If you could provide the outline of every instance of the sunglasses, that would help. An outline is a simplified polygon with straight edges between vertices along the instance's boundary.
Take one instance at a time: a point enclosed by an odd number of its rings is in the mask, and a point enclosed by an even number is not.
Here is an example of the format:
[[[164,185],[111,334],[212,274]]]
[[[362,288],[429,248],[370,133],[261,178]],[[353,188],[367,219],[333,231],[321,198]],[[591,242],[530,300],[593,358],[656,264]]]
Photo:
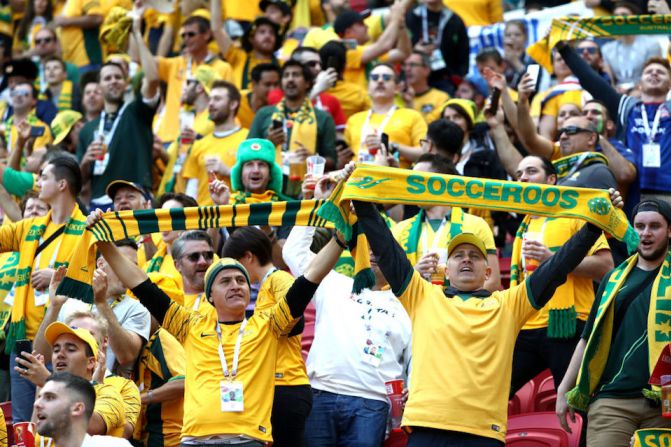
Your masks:
[[[38,45],[51,43],[53,40],[53,38],[49,37],[47,38],[39,39],[35,39],[35,44]]]
[[[319,61],[314,60],[312,61],[308,61],[303,64],[307,66],[308,67],[313,68],[319,66],[321,66],[321,62]]]
[[[202,256],[205,261],[211,261],[213,260],[214,252],[212,251],[205,251],[201,252],[195,252],[182,256],[186,258],[190,261],[195,263],[199,260],[201,256]]]
[[[200,33],[192,32],[184,32],[180,34],[180,37],[184,40],[187,38],[192,38],[199,34]]]
[[[578,50],[582,53],[586,52],[589,54],[593,55],[597,53],[597,48],[595,47],[583,47],[585,48],[581,48]]]
[[[562,128],[558,129],[558,136],[559,136],[565,133],[569,136],[572,136],[582,132],[586,132],[593,133],[593,131],[588,129],[583,128],[576,126],[569,126]]]
[[[381,79],[386,82],[390,81],[393,79],[393,75],[386,73],[384,74],[372,74],[370,75],[370,79],[375,82]]]
[[[24,97],[28,97],[31,93],[29,90],[19,89],[15,89],[10,91],[10,97],[16,97],[20,96]]]

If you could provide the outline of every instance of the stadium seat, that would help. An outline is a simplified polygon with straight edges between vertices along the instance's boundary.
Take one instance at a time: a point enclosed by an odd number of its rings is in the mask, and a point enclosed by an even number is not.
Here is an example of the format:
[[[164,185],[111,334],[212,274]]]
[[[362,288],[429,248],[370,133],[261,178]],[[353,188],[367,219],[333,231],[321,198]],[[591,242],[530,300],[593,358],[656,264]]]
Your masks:
[[[0,408],[2,411],[5,419],[7,434],[7,446],[14,446],[13,431],[13,422],[11,400],[6,402],[0,403]]]
[[[401,428],[397,428],[392,430],[389,437],[384,441],[383,447],[405,447],[407,443],[407,435]]]
[[[549,369],[548,369],[538,375],[534,380],[536,387],[535,394],[533,398],[533,412],[554,412],[555,408],[557,394],[555,389],[553,377]]]
[[[540,413],[536,413],[517,415],[509,417],[508,424],[508,430],[506,438],[506,447],[579,447],[580,435],[583,421],[579,414],[576,414],[576,423],[568,421],[573,433],[568,433],[562,429],[554,412],[544,412]]]
[[[532,379],[518,391],[509,402],[509,407],[508,414],[509,416],[533,412],[534,396],[536,392],[536,384]]]

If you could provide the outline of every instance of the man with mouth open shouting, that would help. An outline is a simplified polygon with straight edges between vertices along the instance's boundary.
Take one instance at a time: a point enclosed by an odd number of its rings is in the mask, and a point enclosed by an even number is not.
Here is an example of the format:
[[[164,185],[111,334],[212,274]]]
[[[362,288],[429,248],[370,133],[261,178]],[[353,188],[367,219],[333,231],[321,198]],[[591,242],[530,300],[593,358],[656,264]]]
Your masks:
[[[602,232],[593,225],[587,223],[554,255],[541,264],[529,278],[516,287],[491,293],[483,288],[491,272],[484,242],[474,234],[462,233],[451,239],[448,245],[447,274],[451,285],[444,287],[429,283],[412,267],[403,250],[385,225],[373,204],[353,201],[358,220],[378,260],[379,266],[394,293],[406,309],[412,322],[413,373],[410,377],[409,397],[401,424],[410,430],[408,447],[427,446],[438,447],[454,445],[482,447],[504,446],[507,421],[508,391],[510,384],[513,351],[517,335],[525,321],[538,309],[544,306],[568,275],[582,260]],[[615,190],[611,190],[611,198],[615,206],[622,207],[622,199]]]

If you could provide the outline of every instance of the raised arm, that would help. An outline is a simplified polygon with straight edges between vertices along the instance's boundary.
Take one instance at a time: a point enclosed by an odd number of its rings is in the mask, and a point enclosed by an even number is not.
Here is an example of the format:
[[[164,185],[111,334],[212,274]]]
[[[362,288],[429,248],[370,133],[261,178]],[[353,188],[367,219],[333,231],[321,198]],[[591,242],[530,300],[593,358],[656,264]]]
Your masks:
[[[131,39],[138,51],[141,65],[144,72],[141,89],[142,97],[146,100],[150,100],[155,98],[159,88],[158,64],[148,48],[142,36],[141,29],[141,25],[144,9],[139,1],[137,1],[132,13],[133,15],[133,21],[131,35]]]
[[[545,138],[538,133],[530,111],[529,97],[535,89],[535,84],[533,79],[526,73],[521,80],[518,87],[517,124],[516,132],[521,141],[524,146],[530,153],[551,159],[553,151],[553,142]]]
[[[485,112],[486,119],[489,126],[489,132],[500,160],[505,170],[510,176],[514,178],[518,166],[523,157],[510,140],[503,124],[503,112],[500,108],[495,115]]]
[[[233,41],[224,29],[222,19],[221,1],[210,1],[210,25],[213,36],[219,48],[221,55],[225,56],[233,43]]]
[[[591,94],[594,98],[603,102],[606,106],[610,115],[614,120],[619,116],[618,111],[622,95],[616,92],[610,84],[606,81],[594,70],[572,49],[568,43],[562,41],[557,44],[556,47],[567,65],[575,76],[579,79],[581,86]]]
[[[57,321],[61,308],[68,299],[66,296],[58,295],[55,293],[60,283],[65,276],[67,269],[65,266],[59,266],[52,277],[49,287],[49,296],[50,304],[47,306],[44,317],[35,336],[33,349],[38,353],[44,356],[46,363],[50,363],[52,354],[51,346],[47,342],[44,335],[45,330],[50,324]]]
[[[362,55],[361,64],[364,65],[370,62],[386,53],[390,52],[395,46],[398,39],[399,33],[401,26],[401,21],[403,21],[403,28],[405,31],[403,13],[404,9],[402,4],[398,3],[391,6],[390,10],[390,22],[388,26],[384,31],[377,41],[372,44],[365,47]]]
[[[618,184],[618,188],[625,196],[632,182],[636,180],[637,173],[637,169],[630,161],[623,157],[621,153],[610,143],[607,138],[601,137],[599,139],[599,144],[603,153],[608,160],[608,167],[613,173]]]

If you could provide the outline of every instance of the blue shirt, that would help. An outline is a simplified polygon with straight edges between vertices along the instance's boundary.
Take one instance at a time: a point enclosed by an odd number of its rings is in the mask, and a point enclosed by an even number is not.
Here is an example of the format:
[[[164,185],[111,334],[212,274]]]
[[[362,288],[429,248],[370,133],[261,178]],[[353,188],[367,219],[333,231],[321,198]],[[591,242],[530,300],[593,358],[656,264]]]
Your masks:
[[[671,115],[665,105],[661,113],[659,127],[652,141],[660,145],[660,168],[643,167],[643,145],[649,142],[643,122],[640,104],[631,109],[627,119],[626,138],[625,143],[633,152],[635,156],[635,164],[638,172],[640,191],[650,191],[671,192]],[[652,129],[654,117],[660,104],[645,104],[649,128]]]

